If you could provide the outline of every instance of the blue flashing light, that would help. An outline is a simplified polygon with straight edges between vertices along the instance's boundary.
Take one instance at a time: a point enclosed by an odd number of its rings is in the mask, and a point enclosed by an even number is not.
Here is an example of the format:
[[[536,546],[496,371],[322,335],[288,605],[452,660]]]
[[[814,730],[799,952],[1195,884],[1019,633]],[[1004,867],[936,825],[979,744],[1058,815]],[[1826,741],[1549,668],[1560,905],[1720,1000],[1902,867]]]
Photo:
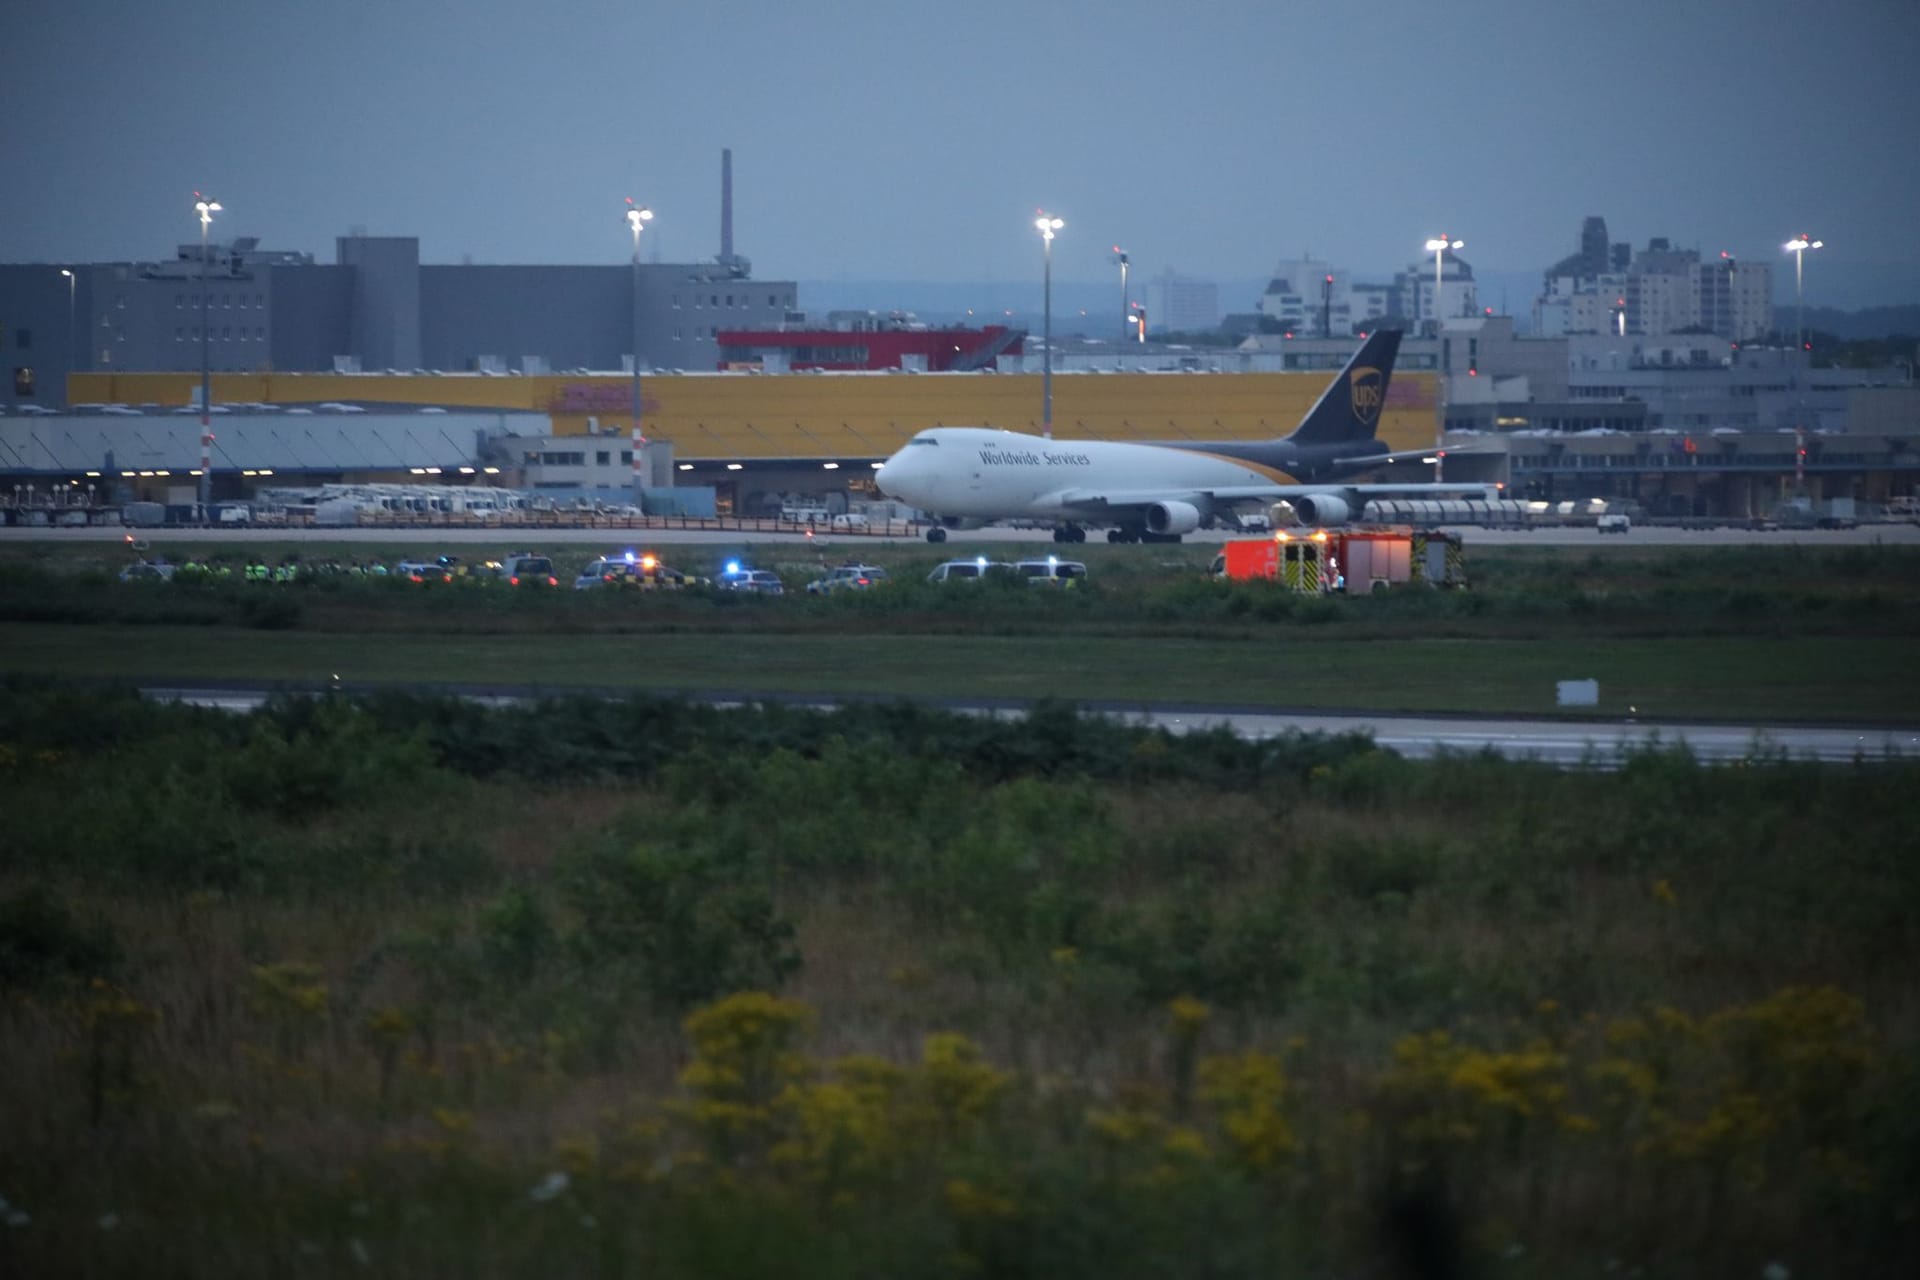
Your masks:
[[[986,556],[979,556],[976,561],[978,568],[984,569],[988,563]]]
[[[740,571],[740,563],[736,560],[727,561],[726,572],[730,575],[738,574]]]
[[[634,562],[636,558],[633,550],[629,549],[624,554],[625,561],[630,564]]]

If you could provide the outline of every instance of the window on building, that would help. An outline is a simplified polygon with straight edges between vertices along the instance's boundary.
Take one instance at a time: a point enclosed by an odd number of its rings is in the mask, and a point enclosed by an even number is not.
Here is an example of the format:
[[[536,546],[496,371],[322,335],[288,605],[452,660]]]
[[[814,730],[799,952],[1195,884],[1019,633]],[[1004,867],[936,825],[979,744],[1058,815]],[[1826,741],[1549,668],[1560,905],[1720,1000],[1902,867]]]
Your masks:
[[[719,305],[719,294],[714,294],[710,296],[710,305],[717,308]]]
[[[185,294],[176,294],[175,301],[176,310],[182,308],[185,302]]]
[[[676,326],[673,332],[673,340],[678,341],[683,340],[683,333],[681,327]]]
[[[180,342],[184,341],[186,332],[184,327],[176,327],[176,342]]]
[[[620,454],[620,465],[625,466],[631,466],[633,461],[633,454],[631,450],[623,450]]]
[[[222,336],[223,341],[231,340],[232,336],[232,332],[231,327],[223,327]]]
[[[608,451],[597,451],[595,457],[597,466],[605,466],[609,465],[610,459],[610,455]]]
[[[673,309],[681,309],[680,296],[676,293],[671,296],[671,305]]]
[[[255,298],[255,304],[256,308],[264,308],[264,293],[256,293]]]
[[[264,327],[258,327],[256,333],[256,340],[263,341],[265,340],[265,331]]]
[[[35,370],[29,366],[16,366],[13,371],[13,393],[16,398],[33,398],[35,394]]]

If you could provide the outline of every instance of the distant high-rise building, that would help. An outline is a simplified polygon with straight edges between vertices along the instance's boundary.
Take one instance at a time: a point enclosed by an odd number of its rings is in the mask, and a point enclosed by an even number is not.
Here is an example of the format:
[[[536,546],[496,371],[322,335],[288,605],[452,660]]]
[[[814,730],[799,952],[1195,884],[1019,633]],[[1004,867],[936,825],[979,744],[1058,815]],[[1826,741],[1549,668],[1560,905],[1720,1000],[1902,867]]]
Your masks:
[[[1385,311],[1384,293],[1357,299],[1356,290],[1385,290],[1385,286],[1356,285],[1347,271],[1310,258],[1278,262],[1256,309],[1267,321],[1283,330],[1306,336],[1346,336],[1353,332],[1356,324]],[[1368,311],[1378,301],[1381,311]]]
[[[1214,330],[1220,324],[1220,315],[1217,284],[1178,275],[1170,268],[1148,282],[1146,302],[1149,332],[1202,332]]]
[[[1771,267],[1765,263],[1741,263],[1729,257],[1703,261],[1698,250],[1674,248],[1668,237],[1651,237],[1645,249],[1635,254],[1627,243],[1607,244],[1604,220],[1590,216],[1582,226],[1582,251],[1559,261],[1545,273],[1542,291],[1534,303],[1534,334],[1545,337],[1587,333],[1621,333],[1651,337],[1683,333],[1709,333],[1741,342],[1765,333],[1770,326]]]

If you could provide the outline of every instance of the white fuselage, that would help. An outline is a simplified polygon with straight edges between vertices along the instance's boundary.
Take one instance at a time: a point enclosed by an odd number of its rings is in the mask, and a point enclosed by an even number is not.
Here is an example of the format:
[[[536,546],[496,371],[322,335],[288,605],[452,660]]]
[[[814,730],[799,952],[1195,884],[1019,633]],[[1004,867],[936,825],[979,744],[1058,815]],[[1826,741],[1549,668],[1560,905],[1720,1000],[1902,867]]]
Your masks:
[[[1183,493],[1275,484],[1280,474],[1207,453],[1143,444],[1097,441],[1061,441],[989,428],[949,427],[920,432],[880,467],[874,479],[883,493],[941,517],[1000,519],[1024,517],[1071,519],[1087,510],[1074,496],[1158,492],[1175,498]]]

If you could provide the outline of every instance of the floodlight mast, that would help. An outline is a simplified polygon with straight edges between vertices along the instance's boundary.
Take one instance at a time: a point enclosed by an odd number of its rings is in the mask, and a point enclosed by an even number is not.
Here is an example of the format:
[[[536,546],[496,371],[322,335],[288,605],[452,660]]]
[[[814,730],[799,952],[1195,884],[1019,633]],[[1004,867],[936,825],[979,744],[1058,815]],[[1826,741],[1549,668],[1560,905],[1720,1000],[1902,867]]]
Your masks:
[[[214,439],[210,423],[210,348],[209,231],[213,214],[224,211],[221,205],[196,191],[194,207],[199,220],[201,233],[201,420],[201,437],[200,468],[197,490],[199,518],[204,521],[208,518],[211,496],[211,452]]]
[[[1051,347],[1051,246],[1056,232],[1065,226],[1063,219],[1051,216],[1040,210],[1034,224],[1043,237],[1044,267],[1043,304],[1043,437],[1050,440],[1052,432]]]

